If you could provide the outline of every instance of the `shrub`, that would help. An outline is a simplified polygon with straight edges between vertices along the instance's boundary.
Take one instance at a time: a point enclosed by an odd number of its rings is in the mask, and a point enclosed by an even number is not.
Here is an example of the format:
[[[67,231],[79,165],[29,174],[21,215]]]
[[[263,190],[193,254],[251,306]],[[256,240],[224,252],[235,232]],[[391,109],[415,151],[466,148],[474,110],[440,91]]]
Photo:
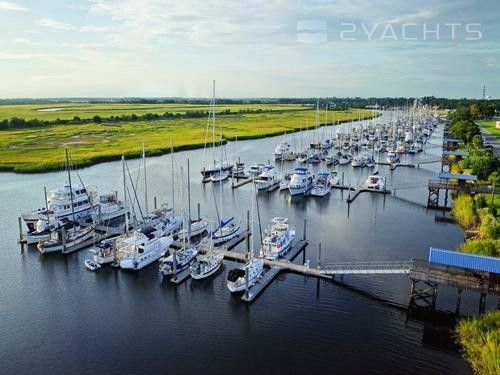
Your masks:
[[[456,328],[458,342],[462,346],[463,356],[470,364],[474,373],[477,374],[487,375],[500,374],[500,358],[499,354],[500,340],[500,310],[496,310],[475,318],[464,319],[460,321]]]
[[[474,211],[473,200],[471,196],[464,194],[458,194],[455,199],[453,207],[452,212],[455,218],[460,225],[466,229],[470,229],[474,227],[476,223],[476,216]]]

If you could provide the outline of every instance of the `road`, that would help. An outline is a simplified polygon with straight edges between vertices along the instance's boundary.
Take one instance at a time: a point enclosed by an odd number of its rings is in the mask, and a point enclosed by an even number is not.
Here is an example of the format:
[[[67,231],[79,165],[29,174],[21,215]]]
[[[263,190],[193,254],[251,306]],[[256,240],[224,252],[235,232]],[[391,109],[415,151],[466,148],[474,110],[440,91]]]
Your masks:
[[[498,139],[497,139],[486,130],[482,128],[481,129],[481,134],[483,138],[487,143],[492,145],[493,147],[492,151],[495,156],[500,156],[500,140]]]

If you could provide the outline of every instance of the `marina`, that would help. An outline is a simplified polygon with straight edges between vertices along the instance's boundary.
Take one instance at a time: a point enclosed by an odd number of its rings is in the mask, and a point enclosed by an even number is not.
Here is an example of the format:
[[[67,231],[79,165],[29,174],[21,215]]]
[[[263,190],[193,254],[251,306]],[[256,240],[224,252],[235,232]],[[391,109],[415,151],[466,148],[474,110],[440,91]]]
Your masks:
[[[436,271],[424,273],[421,265],[416,269],[414,258],[425,259],[429,246],[453,248],[461,241],[462,232],[451,223],[442,228],[450,236],[437,238],[433,214],[427,214],[425,208],[427,182],[439,171],[439,163],[428,163],[419,168],[404,168],[391,171],[389,166],[379,165],[378,173],[388,181],[382,190],[364,187],[368,177],[374,174],[374,169],[354,168],[349,164],[330,167],[338,173],[338,183],[331,185],[331,194],[313,199],[307,195],[292,196],[285,190],[257,193],[251,176],[214,183],[201,183],[198,174],[190,176],[191,201],[200,202],[197,217],[212,224],[216,217],[220,190],[223,196],[224,212],[247,220],[241,233],[221,245],[224,250],[224,266],[207,280],[190,280],[189,267],[165,278],[158,275],[157,262],[138,271],[125,271],[106,266],[99,267],[87,262],[87,250],[81,250],[69,255],[45,256],[36,254],[25,245],[21,255],[25,261],[42,263],[42,268],[58,273],[58,268],[65,263],[71,264],[72,272],[70,280],[76,278],[82,287],[91,281],[96,293],[116,303],[118,298],[106,285],[120,285],[135,296],[137,288],[142,292],[134,298],[160,314],[159,307],[171,311],[164,319],[165,326],[179,333],[173,324],[177,309],[188,315],[192,313],[188,305],[194,306],[207,299],[213,304],[208,313],[214,319],[211,309],[228,319],[231,332],[242,332],[237,317],[242,314],[237,304],[251,303],[252,314],[264,316],[276,309],[277,315],[286,311],[300,316],[300,309],[308,310],[313,306],[321,311],[315,316],[323,324],[330,322],[331,314],[326,312],[334,303],[330,296],[339,293],[353,315],[354,310],[371,313],[376,299],[389,300],[398,305],[408,305],[411,295],[407,294],[414,279],[416,287],[425,282],[437,283],[433,278]],[[256,256],[265,231],[261,228],[278,212],[285,213],[289,221],[299,229],[295,241],[283,258],[263,261],[264,271],[261,277],[239,295],[231,295],[224,284],[230,267],[238,267],[249,259],[247,253],[252,249]],[[180,197],[180,189],[172,195],[169,183],[157,183],[170,180],[169,156],[148,159],[148,194],[157,202],[174,202],[176,211],[185,205]],[[427,368],[431,373],[443,370],[441,362],[457,365],[455,356],[421,348],[417,344],[417,355],[435,358]],[[455,310],[458,285],[442,283],[439,287],[440,299],[433,307]],[[461,302],[461,313],[476,314],[481,290],[461,286],[465,292]],[[399,218],[398,229],[410,234],[386,239],[377,225],[389,228],[395,225],[386,221],[394,215]],[[260,161],[248,146],[254,141],[238,141],[241,148],[240,157],[247,162]],[[179,161],[189,156],[192,169],[197,170],[202,163],[199,150],[179,153]],[[416,165],[419,160],[435,159],[440,150],[429,149],[429,155],[402,156]],[[80,172],[89,180],[109,165],[103,164]],[[120,176],[107,181],[104,187],[112,191],[121,185]],[[483,300],[485,310],[495,305],[497,301],[492,292]],[[316,177],[326,166],[321,162],[307,167]],[[129,161],[133,181],[142,161]],[[391,348],[399,339],[389,334],[390,338],[381,345]],[[293,169],[298,161],[284,161],[284,173]],[[277,137],[259,141],[267,144],[271,154]],[[183,239],[174,239],[170,249],[182,249]],[[388,329],[406,336],[404,325]],[[361,290],[361,294],[349,302],[350,290]],[[145,194],[140,184],[136,187],[138,200]],[[189,330],[200,329],[199,323],[186,323]],[[186,342],[180,342],[180,351],[190,352]],[[178,187],[181,183],[182,173],[174,172]],[[375,311],[391,312],[390,308],[375,307]],[[421,229],[413,234],[408,228],[414,225]],[[428,233],[428,238],[422,241],[418,233]],[[360,236],[353,228],[366,228]],[[425,294],[415,292],[414,300],[421,304],[417,296]],[[415,214],[421,222],[417,223],[410,216]],[[375,298],[363,300],[364,293]],[[273,309],[264,308],[272,301]],[[117,315],[127,320],[122,313],[115,311]],[[252,220],[248,213],[253,205]],[[317,244],[323,245],[316,255]],[[323,284],[310,283],[309,278]],[[58,283],[69,276],[60,276]],[[90,245],[102,239],[96,237]],[[403,199],[411,200],[412,204],[405,203]],[[307,218],[307,237],[304,222]],[[333,231],[324,231],[325,225]],[[434,136],[439,137],[439,127]],[[235,316],[227,315],[228,310]]]

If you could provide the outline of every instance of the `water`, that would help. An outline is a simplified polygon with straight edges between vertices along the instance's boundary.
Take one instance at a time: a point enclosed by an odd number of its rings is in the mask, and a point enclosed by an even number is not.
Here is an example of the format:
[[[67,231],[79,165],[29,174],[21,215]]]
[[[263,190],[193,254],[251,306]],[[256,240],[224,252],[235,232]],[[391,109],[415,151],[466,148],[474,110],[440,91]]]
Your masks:
[[[34,248],[21,252],[17,243],[17,217],[19,213],[43,205],[43,186],[53,189],[65,182],[64,172],[33,175],[0,174],[0,194],[2,205],[0,216],[0,373],[92,372],[123,373],[189,373],[254,372],[360,373],[463,374],[471,372],[458,354],[434,345],[424,338],[424,325],[407,323],[404,312],[348,288],[293,274],[281,274],[252,305],[248,305],[229,293],[224,278],[235,263],[226,262],[222,272],[212,279],[199,282],[189,280],[179,287],[160,280],[156,263],[136,274],[106,267],[95,273],[85,270],[83,262],[90,254],[85,250],[69,255],[41,255]],[[426,259],[429,246],[456,248],[463,240],[463,232],[455,225],[434,223],[435,212],[425,210],[426,187],[397,191],[397,197],[362,193],[349,208],[346,202],[347,192],[335,191],[326,198],[291,199],[288,194],[277,191],[258,195],[263,226],[274,216],[287,216],[301,236],[303,219],[308,218],[307,233],[310,243],[305,256],[316,266],[318,241],[323,244],[322,260],[357,261]],[[175,163],[186,171],[186,158],[191,164],[192,215],[196,217],[196,203],[200,202],[203,217],[215,218],[213,196],[219,197],[218,187],[200,183],[203,150],[175,153]],[[354,287],[400,305],[408,304],[409,281],[406,276],[346,277],[344,281]],[[150,208],[155,195],[160,202],[172,202],[169,155],[148,159]],[[99,191],[122,190],[120,162],[111,162],[80,170],[83,181],[98,184]],[[223,193],[223,211],[225,215],[235,215],[244,220],[253,203],[253,187],[249,184],[234,190],[225,181]],[[388,185],[422,186],[439,168],[437,164],[427,164],[418,169],[399,168],[391,173],[387,167],[380,167],[380,173],[388,177]],[[236,150],[245,163],[266,162],[281,137],[229,144],[229,152]],[[354,170],[349,165],[337,167],[346,183],[354,184],[367,178],[368,170]],[[455,290],[440,289],[438,303],[439,308],[454,310]],[[180,179],[181,171],[177,167],[175,175],[175,203],[177,207],[186,206]],[[463,313],[476,313],[478,296],[464,293]],[[439,158],[440,148],[430,148],[413,159]],[[133,174],[137,173],[140,160],[128,162]],[[309,142],[312,133],[304,131],[301,142]],[[440,131],[433,135],[431,143],[440,144]],[[293,163],[285,163],[285,172],[293,168]],[[257,247],[258,233],[256,225],[254,242]],[[206,156],[210,160],[212,151],[207,149]]]

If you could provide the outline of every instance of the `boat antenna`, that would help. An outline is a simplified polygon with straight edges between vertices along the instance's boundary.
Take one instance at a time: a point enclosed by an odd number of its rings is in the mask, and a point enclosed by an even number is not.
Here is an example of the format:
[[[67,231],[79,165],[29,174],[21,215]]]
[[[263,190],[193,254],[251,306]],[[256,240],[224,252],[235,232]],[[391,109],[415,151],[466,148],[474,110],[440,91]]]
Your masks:
[[[72,214],[73,224],[73,229],[75,225],[75,214],[74,209],[73,192],[71,180],[71,176],[69,158],[68,149],[69,148],[65,147],[65,152],[67,169],[68,177],[68,181],[70,189],[70,198]]]

